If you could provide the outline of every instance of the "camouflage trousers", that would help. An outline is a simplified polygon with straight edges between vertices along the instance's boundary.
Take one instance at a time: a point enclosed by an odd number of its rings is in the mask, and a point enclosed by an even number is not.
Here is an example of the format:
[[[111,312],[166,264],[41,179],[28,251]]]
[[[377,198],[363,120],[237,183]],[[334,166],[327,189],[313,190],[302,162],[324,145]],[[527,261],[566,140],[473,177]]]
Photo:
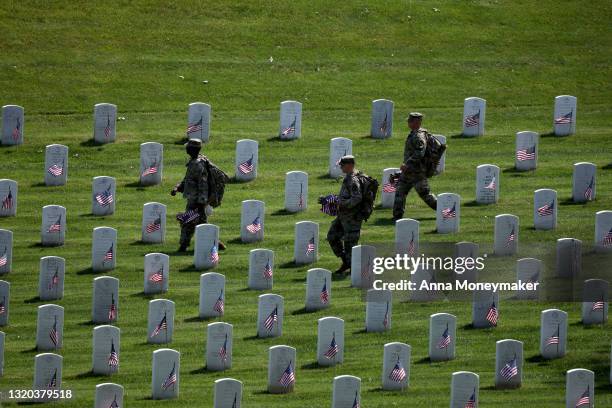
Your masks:
[[[188,202],[185,211],[196,209],[200,215],[198,218],[188,223],[182,224],[181,226],[180,245],[188,247],[189,246],[197,225],[207,223],[207,218],[205,210],[206,205],[196,203]]]
[[[337,217],[331,224],[330,228],[327,235],[327,239],[332,250],[336,256],[341,258],[350,264],[351,259],[352,247],[358,244],[362,222],[363,221],[349,218]]]
[[[400,178],[396,188],[393,210],[393,216],[395,219],[399,219],[403,217],[406,199],[406,197],[411,189],[414,187],[416,191],[424,202],[432,209],[436,210],[437,202],[436,196],[431,193],[427,178],[423,177],[414,177],[410,178],[403,175]]]

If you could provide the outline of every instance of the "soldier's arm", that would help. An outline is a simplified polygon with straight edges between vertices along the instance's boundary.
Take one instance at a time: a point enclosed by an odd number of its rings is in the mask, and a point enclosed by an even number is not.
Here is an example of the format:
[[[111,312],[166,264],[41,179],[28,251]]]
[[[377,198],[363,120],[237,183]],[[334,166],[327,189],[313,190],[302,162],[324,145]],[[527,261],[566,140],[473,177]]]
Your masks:
[[[344,198],[340,197],[340,207],[343,208],[349,209],[353,208],[359,204],[362,200],[362,195],[359,182],[357,178],[353,176],[350,188],[350,195],[348,198]]]
[[[419,132],[413,143],[414,143],[414,149],[413,153],[412,158],[419,159],[423,158],[424,156],[427,144],[426,141],[426,137],[424,133]]]

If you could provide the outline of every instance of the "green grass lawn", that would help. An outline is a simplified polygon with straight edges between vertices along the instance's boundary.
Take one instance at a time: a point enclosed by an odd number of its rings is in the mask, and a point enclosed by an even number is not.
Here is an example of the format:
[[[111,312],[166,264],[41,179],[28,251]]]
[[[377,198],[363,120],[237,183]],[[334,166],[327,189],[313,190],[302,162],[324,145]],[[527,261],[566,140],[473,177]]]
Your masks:
[[[421,220],[421,242],[492,242],[494,217],[505,212],[521,217],[520,243],[524,249],[535,243],[554,245],[557,238],[574,237],[593,244],[595,212],[612,208],[611,132],[612,64],[611,2],[537,1],[399,1],[189,2],[5,2],[0,5],[0,104],[22,104],[26,113],[24,146],[0,148],[0,176],[19,182],[19,206],[16,218],[0,219],[0,227],[14,232],[13,272],[3,278],[11,283],[10,325],[6,327],[5,369],[0,389],[32,386],[37,305],[38,265],[41,256],[54,255],[66,258],[65,297],[56,303],[65,307],[62,388],[75,390],[76,399],[64,406],[92,406],[96,384],[109,381],[124,385],[126,406],[212,407],[214,380],[227,376],[244,381],[244,407],[330,406],[333,376],[349,373],[362,378],[362,406],[449,406],[451,372],[468,369],[480,375],[482,406],[509,407],[519,405],[554,407],[564,404],[565,370],[582,367],[596,371],[596,406],[612,406],[609,372],[611,332],[609,326],[585,328],[580,323],[580,303],[502,302],[499,328],[470,331],[471,304],[463,302],[394,305],[392,330],[383,334],[363,333],[365,310],[360,291],[350,288],[349,279],[333,282],[333,306],[324,312],[297,313],[304,305],[306,267],[292,266],[294,222],[307,219],[320,222],[321,256],[316,266],[335,270],[338,263],[323,239],[331,220],[317,210],[316,196],[337,192],[340,183],[326,177],[329,139],[340,136],[351,137],[359,168],[380,179],[384,168],[400,165],[406,129],[403,119],[411,109],[425,113],[425,128],[449,136],[446,172],[430,182],[434,193],[458,192],[464,204],[474,201],[476,165],[492,162],[502,168],[500,203],[492,206],[462,206],[460,234],[435,235],[435,216],[412,191],[405,216]],[[186,158],[182,144],[189,102],[210,102],[213,110],[211,142],[203,152],[224,169],[233,170],[235,141],[247,137],[259,141],[259,175],[254,182],[229,185],[223,204],[210,219],[229,246],[215,271],[227,276],[225,321],[234,325],[233,368],[224,374],[203,371],[207,322],[197,320],[199,274],[192,266],[193,257],[175,255],[180,231],[173,214],[184,209],[184,201],[167,193],[183,175]],[[118,228],[117,268],[107,274],[120,279],[119,327],[121,331],[121,371],[111,378],[91,376],[91,302],[93,274],[89,271],[92,229],[98,225]],[[141,295],[144,255],[151,252],[170,253],[170,290],[161,297],[176,301],[175,336],[170,347],[181,352],[180,398],[173,401],[150,401],[151,357],[156,346],[145,344],[148,297]],[[285,320],[281,339],[254,339],[258,292],[247,291],[248,251],[260,247],[275,250],[277,264],[272,292],[285,296]],[[563,93],[578,96],[577,135],[562,138],[541,137],[538,170],[525,173],[513,173],[515,132],[529,129],[548,136],[552,129],[553,98]],[[522,389],[503,392],[493,389],[495,341],[508,338],[524,341],[525,359]],[[539,361],[539,312],[553,306],[569,312],[569,354],[561,360]],[[394,340],[412,345],[411,386],[405,393],[380,391],[383,345]],[[297,348],[297,386],[292,395],[271,395],[266,392],[268,347],[283,343]],[[428,317],[435,312],[450,312],[458,317],[457,359],[443,363],[427,362]],[[345,363],[335,368],[316,368],[316,319],[326,316],[345,318]],[[139,144],[148,140],[164,143],[164,178],[162,186],[137,188]],[[257,244],[239,243],[240,201],[257,198],[266,202],[265,242]],[[533,191],[539,188],[556,188],[560,202],[558,228],[552,232],[531,230]],[[151,200],[168,205],[168,229],[164,245],[140,244],[141,206]],[[56,248],[40,248],[41,208],[50,203],[67,207],[66,245]],[[572,163],[589,160],[598,166],[596,202],[570,206]],[[285,173],[295,169],[309,172],[309,208],[305,213],[282,215]],[[63,187],[44,187],[44,146],[55,142],[70,146],[69,183]],[[100,146],[91,144],[94,103],[113,102],[119,109],[118,138],[115,144]],[[463,98],[476,95],[487,99],[486,136],[476,139],[460,139]],[[91,179],[102,174],[117,178],[116,214],[105,217],[90,216]],[[395,136],[385,141],[368,138],[371,101],[379,97],[395,100]],[[279,102],[290,99],[303,101],[302,139],[290,142],[277,141]],[[377,209],[363,231],[361,243],[390,244],[394,235],[390,210]]]

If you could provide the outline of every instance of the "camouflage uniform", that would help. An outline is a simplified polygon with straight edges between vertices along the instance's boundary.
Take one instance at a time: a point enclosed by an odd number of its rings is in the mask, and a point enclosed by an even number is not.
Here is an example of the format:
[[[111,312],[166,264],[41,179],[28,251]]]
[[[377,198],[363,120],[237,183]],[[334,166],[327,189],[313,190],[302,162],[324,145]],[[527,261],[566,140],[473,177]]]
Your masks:
[[[208,198],[208,171],[205,162],[205,157],[200,155],[195,159],[190,159],[186,166],[187,168],[185,178],[177,185],[178,191],[182,191],[183,197],[187,200],[186,211],[196,209],[200,215],[198,219],[181,225],[181,231],[180,242],[181,246],[189,246],[192,237],[195,231],[197,225],[208,222],[205,210]]]
[[[393,218],[398,219],[403,218],[406,197],[410,190],[414,187],[421,198],[428,206],[435,210],[437,202],[436,197],[431,193],[426,175],[429,164],[424,156],[427,145],[427,135],[429,132],[422,127],[415,131],[411,131],[406,140],[404,150],[404,158],[403,162],[407,169],[401,173],[399,181],[396,188],[393,211]]]
[[[361,227],[363,221],[362,217],[359,213],[362,196],[360,183],[356,175],[356,170],[352,173],[346,174],[339,193],[339,204],[338,215],[331,224],[327,237],[330,246],[336,256],[341,258],[346,262],[350,264],[352,247],[358,244]]]

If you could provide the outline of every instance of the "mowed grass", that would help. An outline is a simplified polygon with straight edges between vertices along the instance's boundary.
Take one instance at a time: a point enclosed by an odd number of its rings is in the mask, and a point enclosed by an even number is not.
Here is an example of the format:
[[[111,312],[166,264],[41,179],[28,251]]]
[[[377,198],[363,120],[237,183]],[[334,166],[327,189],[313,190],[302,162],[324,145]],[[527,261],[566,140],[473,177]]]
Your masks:
[[[359,168],[380,179],[383,168],[399,166],[406,130],[403,119],[411,109],[426,113],[425,128],[449,136],[446,173],[431,180],[433,192],[459,192],[465,205],[475,199],[475,166],[489,162],[503,168],[500,203],[489,206],[463,206],[460,234],[436,235],[434,214],[411,192],[405,216],[421,220],[421,242],[492,242],[494,215],[513,213],[521,218],[520,244],[523,249],[534,243],[553,245],[560,237],[576,237],[592,245],[595,212],[610,208],[612,180],[610,168],[611,65],[610,2],[544,2],[451,2],[250,2],[119,2],[87,3],[6,2],[0,5],[0,84],[2,104],[16,103],[26,107],[25,145],[0,149],[0,177],[19,181],[19,216],[0,220],[0,227],[14,231],[13,272],[2,278],[11,282],[10,325],[1,329],[6,333],[5,366],[0,388],[29,388],[33,382],[36,322],[39,258],[50,254],[66,258],[65,297],[56,303],[65,307],[62,388],[74,390],[77,398],[64,406],[92,406],[95,384],[109,381],[124,385],[126,406],[212,407],[214,379],[231,376],[244,382],[243,405],[251,407],[297,407],[330,405],[333,376],[349,373],[362,378],[362,406],[449,406],[451,372],[465,369],[480,374],[480,402],[485,406],[506,407],[521,405],[552,407],[564,404],[565,370],[581,367],[596,371],[596,406],[612,405],[609,371],[610,326],[585,328],[580,323],[580,303],[502,302],[500,326],[490,330],[469,330],[470,303],[394,304],[392,330],[383,334],[363,333],[365,310],[360,291],[349,288],[349,280],[333,281],[333,306],[324,312],[303,313],[306,267],[292,266],[294,223],[303,219],[320,222],[320,259],[315,266],[333,269],[339,264],[323,240],[331,219],[317,211],[316,196],[338,191],[339,183],[326,177],[329,139],[340,136],[351,137]],[[221,374],[203,370],[207,321],[197,320],[199,273],[192,268],[192,256],[177,256],[179,228],[172,215],[184,209],[184,200],[167,195],[172,185],[182,178],[186,159],[182,145],[188,102],[205,101],[213,106],[211,141],[203,153],[232,174],[235,142],[243,137],[258,140],[260,165],[257,181],[229,185],[223,204],[209,220],[221,228],[221,238],[230,245],[216,271],[227,276],[225,321],[234,325],[233,369]],[[117,268],[108,274],[120,279],[118,326],[121,330],[120,372],[110,378],[91,376],[91,302],[93,274],[89,271],[92,229],[98,225],[118,228]],[[147,297],[142,295],[143,256],[153,251],[171,254],[170,291],[160,297],[176,301],[175,336],[170,347],[181,352],[180,398],[172,401],[150,401],[151,354],[158,347],[146,344]],[[273,291],[285,297],[283,337],[275,339],[255,339],[258,291],[247,291],[248,251],[259,247],[273,249],[277,255]],[[553,98],[561,93],[578,96],[577,134],[566,138],[541,137],[539,169],[526,173],[513,173],[515,132],[523,130],[551,133]],[[568,356],[550,363],[538,360],[539,312],[554,306],[570,313]],[[493,389],[495,341],[506,338],[523,340],[525,359],[522,389],[503,392]],[[268,395],[266,389],[268,347],[283,343],[297,348],[297,386],[292,395]],[[412,345],[411,386],[406,392],[381,392],[382,345],[393,340]],[[458,316],[457,359],[443,363],[427,362],[428,317],[435,312],[449,312]],[[335,316],[345,319],[345,363],[333,369],[315,367],[317,318]],[[138,188],[139,143],[147,141],[164,143],[164,180],[161,186]],[[265,241],[258,244],[239,243],[240,201],[258,198],[266,203]],[[546,232],[532,230],[532,192],[539,188],[556,188],[560,201],[558,229]],[[168,229],[164,245],[140,244],[141,206],[151,200],[168,205]],[[41,208],[50,203],[67,207],[68,230],[64,247],[40,248]],[[295,215],[282,215],[284,176],[288,170],[306,170],[309,174],[309,210]],[[118,141],[101,147],[91,144],[93,104],[113,102],[119,107]],[[596,202],[570,206],[572,163],[589,160],[598,166]],[[476,95],[488,100],[486,136],[478,139],[459,139],[463,98]],[[44,146],[53,142],[70,147],[69,182],[65,187],[44,187]],[[100,175],[117,177],[116,214],[106,217],[90,216],[91,178]],[[371,99],[384,98],[395,100],[395,135],[381,142],[368,138]],[[279,102],[288,99],[303,101],[303,138],[285,143],[277,140]],[[390,244],[394,233],[389,210],[378,209],[363,230],[361,243]]]

